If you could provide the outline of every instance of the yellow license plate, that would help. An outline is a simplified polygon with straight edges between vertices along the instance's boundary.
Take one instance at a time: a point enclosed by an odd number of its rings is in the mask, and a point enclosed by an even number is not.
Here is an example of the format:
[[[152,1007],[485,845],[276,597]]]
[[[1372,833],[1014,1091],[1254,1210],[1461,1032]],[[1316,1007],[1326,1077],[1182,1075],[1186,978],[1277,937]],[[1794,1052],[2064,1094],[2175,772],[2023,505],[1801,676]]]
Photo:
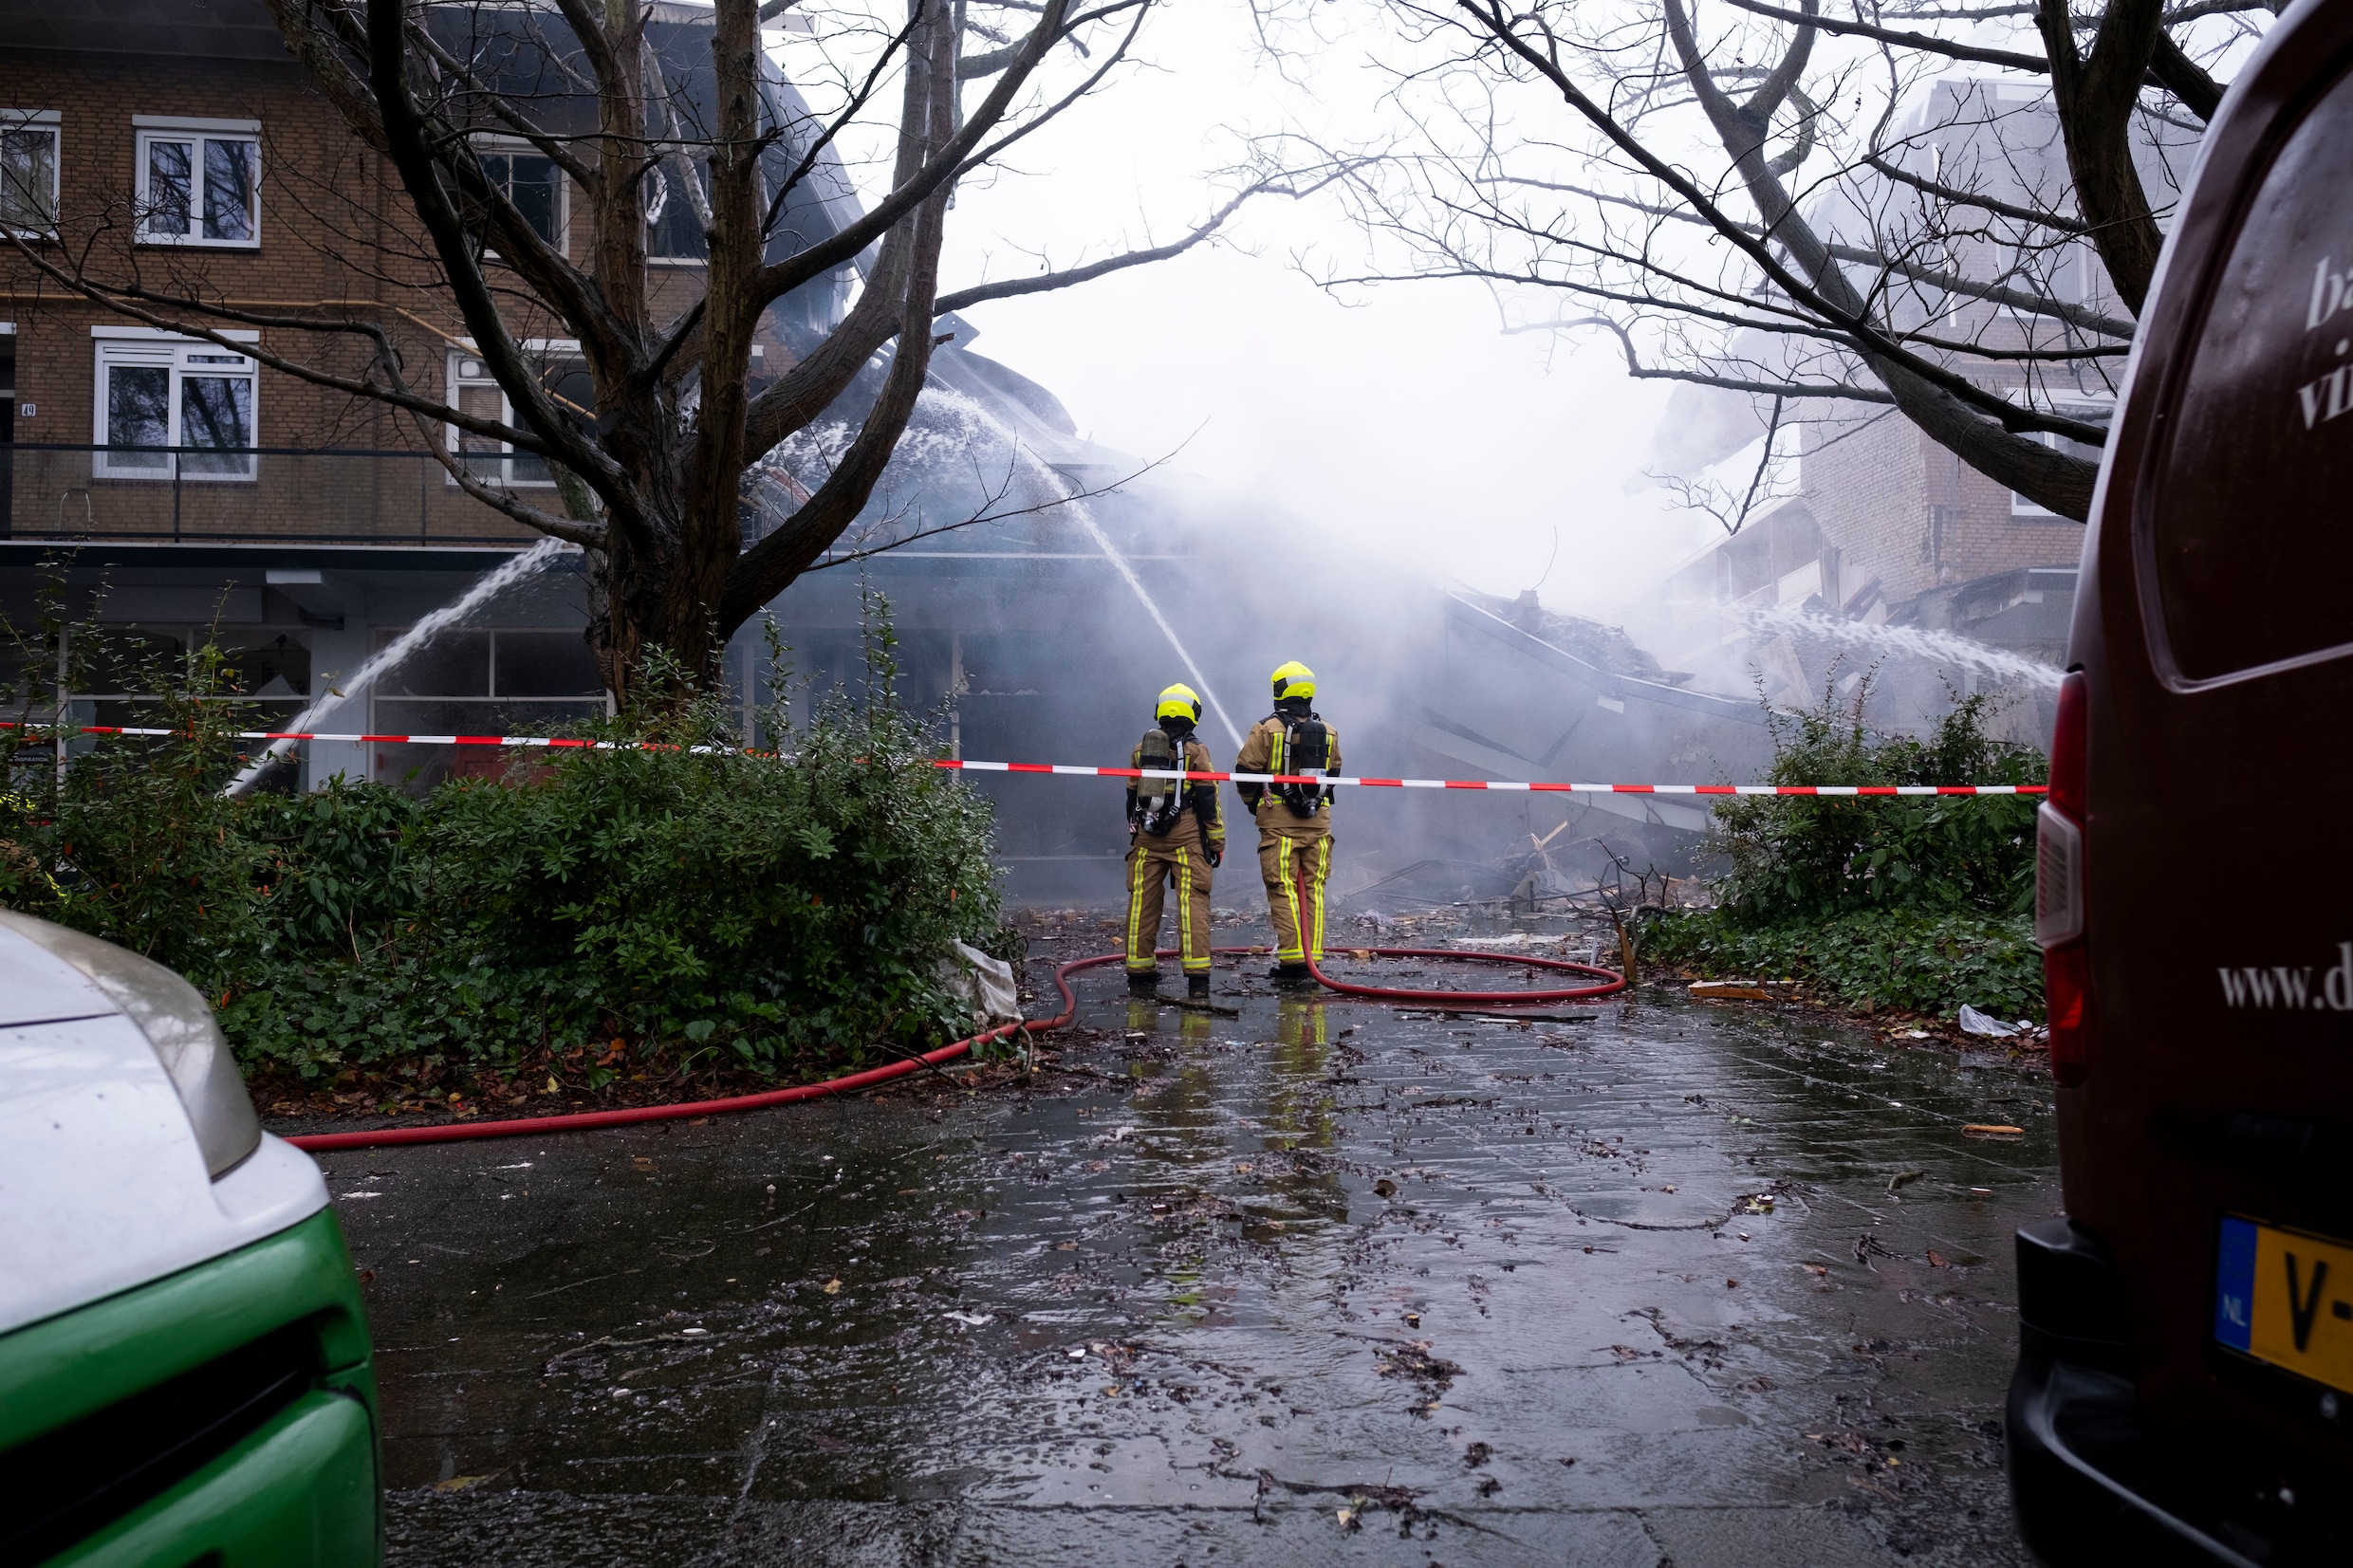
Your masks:
[[[2353,1393],[2353,1246],[2233,1215],[2222,1219],[2214,1328],[2218,1343],[2335,1390]]]

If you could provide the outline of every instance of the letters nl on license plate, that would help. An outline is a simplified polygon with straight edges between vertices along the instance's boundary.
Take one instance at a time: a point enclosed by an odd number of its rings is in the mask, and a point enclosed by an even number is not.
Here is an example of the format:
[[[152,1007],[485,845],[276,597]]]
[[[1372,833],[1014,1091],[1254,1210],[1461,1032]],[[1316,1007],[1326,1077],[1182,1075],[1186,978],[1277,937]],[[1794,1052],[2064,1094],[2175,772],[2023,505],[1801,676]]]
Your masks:
[[[2340,1391],[2353,1393],[2353,1247],[2233,1215],[2221,1220],[2214,1335],[2221,1345]]]

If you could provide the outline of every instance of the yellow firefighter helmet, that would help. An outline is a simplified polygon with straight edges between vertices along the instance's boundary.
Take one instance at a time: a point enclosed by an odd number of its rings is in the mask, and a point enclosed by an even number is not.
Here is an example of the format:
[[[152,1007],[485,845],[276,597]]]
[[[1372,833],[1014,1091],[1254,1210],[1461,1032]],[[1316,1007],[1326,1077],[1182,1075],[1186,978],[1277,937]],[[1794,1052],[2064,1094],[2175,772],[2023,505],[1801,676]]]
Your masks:
[[[1202,701],[1189,686],[1179,683],[1166,688],[1158,696],[1156,709],[1156,718],[1163,719],[1176,717],[1197,723],[1202,711]]]

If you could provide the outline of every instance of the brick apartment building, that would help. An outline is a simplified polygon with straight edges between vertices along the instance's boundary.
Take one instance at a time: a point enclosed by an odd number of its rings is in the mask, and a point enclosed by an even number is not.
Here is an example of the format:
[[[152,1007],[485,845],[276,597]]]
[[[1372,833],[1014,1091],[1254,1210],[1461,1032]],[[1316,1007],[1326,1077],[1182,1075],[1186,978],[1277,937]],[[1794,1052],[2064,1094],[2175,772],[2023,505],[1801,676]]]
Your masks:
[[[69,292],[13,243],[0,245],[0,603],[18,626],[29,622],[42,561],[66,561],[77,607],[103,583],[96,613],[119,639],[170,651],[212,636],[239,658],[255,692],[287,709],[536,538],[461,490],[425,443],[446,441],[472,474],[553,501],[553,480],[540,460],[274,371],[216,342],[176,335]],[[387,330],[414,384],[466,410],[513,418],[444,296],[397,177],[306,79],[259,0],[132,0],[120,5],[0,0],[0,225],[37,256],[62,263],[86,249],[115,276],[255,312],[368,321]],[[457,640],[450,656],[422,659],[336,727],[401,733],[554,721],[603,704],[603,689],[579,634],[586,608],[576,559]],[[675,315],[700,292],[703,239],[691,205],[657,174],[648,188],[649,303],[657,320]],[[565,178],[543,155],[485,136],[486,164],[548,240],[582,260]],[[809,284],[770,310],[755,352],[755,376],[780,370],[837,321],[848,281],[844,272]],[[663,2],[648,33],[674,89],[691,101],[708,79],[708,10]],[[788,206],[778,252],[835,231],[851,209],[837,170],[823,170]],[[558,395],[586,398],[575,345],[518,309],[510,322]],[[229,339],[356,372],[359,353],[301,328],[230,326]],[[394,774],[421,760],[392,748],[317,746],[307,771]],[[593,106],[534,95],[560,130],[566,110],[589,129]],[[806,115],[788,83],[768,82],[778,116]],[[86,723],[120,692],[76,693]],[[499,63],[509,72],[547,69],[518,46]],[[486,13],[453,6],[453,28]]]
[[[1682,564],[1663,583],[1658,655],[1672,667],[1732,673],[1760,669],[1776,701],[1805,701],[1817,673],[1785,636],[1753,635],[1752,611],[1769,607],[1947,631],[2047,662],[2064,656],[2084,529],[1970,468],[1891,409],[1843,403],[1810,415],[1798,433],[1795,491]],[[1937,84],[1915,124],[1955,128],[1918,137],[1924,168],[1969,169],[1988,194],[2020,204],[2059,202],[2067,179],[2055,114],[2039,89],[1956,80]],[[2124,315],[2089,245],[2080,241],[2045,249],[2027,261],[1985,242],[1961,249],[1964,269],[2112,323]],[[2113,357],[2046,362],[2035,369],[2034,400],[2098,422],[2114,405]],[[1959,311],[1943,333],[2011,349],[2027,343],[2029,328],[2001,305],[1978,303]],[[1955,365],[1988,389],[2027,397],[2026,374],[2015,363],[1960,359]],[[2172,169],[2187,168],[2179,147],[2145,148],[2144,184],[2160,192],[2170,179],[2157,155],[2173,154]]]

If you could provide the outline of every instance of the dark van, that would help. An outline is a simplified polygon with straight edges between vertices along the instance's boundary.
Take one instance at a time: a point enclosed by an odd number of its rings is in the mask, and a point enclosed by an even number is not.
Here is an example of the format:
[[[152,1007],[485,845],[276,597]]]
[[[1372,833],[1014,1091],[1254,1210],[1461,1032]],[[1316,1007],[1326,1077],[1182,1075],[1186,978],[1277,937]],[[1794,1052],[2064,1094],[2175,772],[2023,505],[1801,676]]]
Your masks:
[[[2148,303],[2092,513],[2039,836],[2038,940],[2044,945],[2066,1216],[2018,1233],[2021,1356],[2008,1403],[2010,1480],[2023,1534],[2047,1563],[2353,1563],[2353,3],[2305,0],[2278,23],[2215,118]]]

